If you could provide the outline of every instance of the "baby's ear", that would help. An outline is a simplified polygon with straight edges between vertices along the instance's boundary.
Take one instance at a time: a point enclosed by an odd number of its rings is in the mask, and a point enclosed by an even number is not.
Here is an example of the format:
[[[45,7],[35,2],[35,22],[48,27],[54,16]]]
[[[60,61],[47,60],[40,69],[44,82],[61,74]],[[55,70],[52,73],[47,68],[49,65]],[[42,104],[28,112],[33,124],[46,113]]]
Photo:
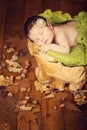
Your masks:
[[[47,26],[52,29],[53,28],[51,23],[49,22],[47,22]]]

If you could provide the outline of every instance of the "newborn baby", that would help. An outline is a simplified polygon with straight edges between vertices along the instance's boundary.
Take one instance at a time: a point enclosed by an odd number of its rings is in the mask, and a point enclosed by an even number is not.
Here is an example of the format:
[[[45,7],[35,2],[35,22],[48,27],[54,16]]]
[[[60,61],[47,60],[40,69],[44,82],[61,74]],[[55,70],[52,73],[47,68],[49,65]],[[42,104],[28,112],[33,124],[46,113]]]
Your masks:
[[[25,23],[24,32],[25,30],[25,36],[28,38],[34,43],[39,46],[40,46],[42,52],[45,53],[49,50],[51,50],[62,53],[67,54],[70,52],[70,48],[76,45],[77,45],[77,39],[78,33],[75,27],[76,26],[76,22],[74,21],[67,22],[63,24],[58,25],[58,24],[54,26],[50,23],[44,18],[40,16],[36,15],[36,16],[29,17]]]

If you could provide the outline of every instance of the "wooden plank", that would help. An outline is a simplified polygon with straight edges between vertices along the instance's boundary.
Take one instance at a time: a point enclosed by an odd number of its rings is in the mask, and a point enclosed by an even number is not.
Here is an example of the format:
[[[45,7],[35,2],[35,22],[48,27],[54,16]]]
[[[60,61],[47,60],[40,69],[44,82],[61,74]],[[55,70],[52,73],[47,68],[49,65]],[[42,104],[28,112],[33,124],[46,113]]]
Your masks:
[[[54,98],[49,98],[51,99],[44,99],[43,106],[43,111],[44,109],[43,114],[43,120],[41,121],[44,121],[44,126],[43,124],[44,128],[43,130],[49,130],[47,129],[54,130],[61,130],[61,126],[63,126],[61,119],[61,114],[60,110],[55,110],[53,105],[54,101]]]
[[[43,0],[45,1],[42,1],[43,6],[43,10],[50,9],[53,11],[60,10],[60,0],[50,0],[52,1],[48,0]]]
[[[41,12],[42,12],[43,9],[42,0],[36,0],[38,1],[32,0],[26,0],[26,6],[25,15],[25,19],[26,19],[31,16],[39,14]]]
[[[68,109],[65,113],[66,125],[66,130],[86,130],[87,128],[87,113],[83,112],[82,112],[68,111]],[[86,107],[85,110],[87,109]]]
[[[29,1],[31,0],[26,0],[26,8],[25,19],[26,19],[30,16],[38,14],[42,12],[47,9],[52,9],[54,11],[61,9],[59,8],[60,6],[60,1],[55,0],[49,1],[51,0],[43,0],[45,1],[41,0],[37,0],[35,3],[35,0]],[[34,7],[34,5],[35,5],[35,6]]]
[[[24,0],[11,0],[10,2],[9,0],[8,8],[8,12],[6,26],[4,38],[4,43],[7,44],[8,44],[12,42],[14,47],[16,47],[18,49],[25,49],[28,54],[29,54],[28,50],[27,45],[24,40],[24,42],[23,43],[24,38],[23,40],[24,36],[24,30],[25,14],[25,9],[26,1]]]
[[[4,34],[6,27],[6,20],[7,12],[8,0],[6,1],[7,0],[4,0],[0,1],[0,61],[2,58],[1,54],[2,56],[2,48],[3,44]]]
[[[15,36],[16,35],[20,37],[21,35],[23,38],[23,29],[24,21],[25,7],[25,0],[14,0],[16,1],[12,0],[9,2],[8,12],[7,21],[6,28],[6,32],[5,33],[6,35],[4,36]]]
[[[64,11],[62,12],[67,12],[71,14],[73,16],[77,14],[81,11],[87,11],[87,3],[83,2],[85,3],[81,2],[77,2],[69,1],[60,1],[60,10]]]

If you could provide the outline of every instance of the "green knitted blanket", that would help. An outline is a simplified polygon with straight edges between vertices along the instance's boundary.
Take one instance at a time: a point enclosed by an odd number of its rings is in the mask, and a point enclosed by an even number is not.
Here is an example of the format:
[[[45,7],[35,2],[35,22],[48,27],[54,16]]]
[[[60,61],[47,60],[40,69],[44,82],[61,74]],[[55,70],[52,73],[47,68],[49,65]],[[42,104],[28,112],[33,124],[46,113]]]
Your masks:
[[[72,20],[76,20],[77,21],[76,28],[79,33],[77,40],[78,42],[77,46],[76,46],[72,48],[70,53],[68,54],[63,54],[53,51],[48,51],[47,54],[54,57],[55,59],[67,66],[82,66],[87,65],[87,12],[83,11],[78,13],[76,16],[72,17],[71,16],[69,13],[64,13],[63,15],[62,11],[57,11],[53,12],[49,9],[45,10],[43,13],[39,14],[44,17],[50,22],[55,25],[56,24],[61,23]]]

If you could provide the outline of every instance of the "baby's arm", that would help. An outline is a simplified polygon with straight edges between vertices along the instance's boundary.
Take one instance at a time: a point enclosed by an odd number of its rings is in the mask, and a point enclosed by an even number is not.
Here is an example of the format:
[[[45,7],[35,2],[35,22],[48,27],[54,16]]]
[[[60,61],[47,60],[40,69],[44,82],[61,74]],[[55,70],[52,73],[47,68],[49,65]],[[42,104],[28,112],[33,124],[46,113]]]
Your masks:
[[[44,44],[41,48],[41,50],[44,54],[45,53],[49,50],[51,50],[62,53],[67,54],[69,53],[69,50],[66,48],[57,44],[53,43],[45,45]]]
[[[46,44],[41,47],[41,51],[44,53],[45,53],[49,50],[51,50],[62,53],[67,54],[70,52],[70,47],[68,35],[67,37],[65,33],[64,35],[64,32],[60,32],[58,35],[58,37],[56,37],[56,43]]]
[[[60,53],[68,54],[70,51],[70,46],[71,42],[69,36],[67,36],[67,34],[63,32],[62,32],[58,33],[58,35],[54,38],[56,38],[55,42],[56,40],[56,45],[57,45],[55,49],[55,51],[62,52]]]
[[[51,50],[65,54],[68,54],[70,51],[70,46],[73,46],[70,44],[72,44],[70,39],[68,35],[67,36],[67,32],[66,34],[63,30],[61,31],[60,29],[60,33],[59,31],[57,35],[56,33],[55,40],[56,43],[55,44],[51,43],[52,44],[46,44],[41,47],[41,51],[44,53],[45,53],[49,50]],[[68,33],[70,33],[69,31]]]

